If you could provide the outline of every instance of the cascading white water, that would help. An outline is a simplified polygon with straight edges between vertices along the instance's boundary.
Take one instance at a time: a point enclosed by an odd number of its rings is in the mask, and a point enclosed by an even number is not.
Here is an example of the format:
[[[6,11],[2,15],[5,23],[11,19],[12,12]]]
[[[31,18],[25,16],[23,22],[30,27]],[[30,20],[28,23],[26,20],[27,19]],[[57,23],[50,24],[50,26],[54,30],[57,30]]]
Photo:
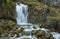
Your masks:
[[[27,23],[28,19],[27,21],[28,13],[28,9],[27,5],[26,5],[19,3],[20,4],[16,3],[16,16],[17,24],[19,25],[23,23]],[[60,39],[60,34],[54,33],[52,32],[54,39]],[[42,28],[41,30],[43,30],[47,32],[46,29]],[[29,30],[27,29],[26,29],[27,31]],[[29,32],[31,30],[30,28]],[[20,38],[19,37],[19,39],[20,39]]]
[[[54,39],[60,39],[60,34],[57,32],[51,32],[52,36],[53,34]]]
[[[28,13],[28,6],[20,3],[16,3],[16,16],[17,24],[20,25],[22,23],[27,23],[28,19],[27,21]]]

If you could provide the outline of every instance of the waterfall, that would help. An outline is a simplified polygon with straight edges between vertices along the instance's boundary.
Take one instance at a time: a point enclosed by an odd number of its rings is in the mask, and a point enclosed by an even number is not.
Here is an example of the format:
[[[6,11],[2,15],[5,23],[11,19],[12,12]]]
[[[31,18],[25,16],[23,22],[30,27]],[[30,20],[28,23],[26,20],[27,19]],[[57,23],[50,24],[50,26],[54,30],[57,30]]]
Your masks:
[[[28,13],[28,6],[20,3],[16,3],[16,16],[17,24],[20,25],[22,23],[27,23],[28,19],[27,21]]]
[[[28,18],[28,6],[20,3],[16,3],[16,20],[17,20],[17,23],[19,26],[20,24],[28,23],[27,17]],[[51,32],[52,35],[53,35],[54,39],[60,39],[60,34],[55,32]],[[48,29],[45,29],[45,28],[40,28],[40,30],[44,30],[47,33],[47,31],[50,31]],[[31,29],[29,29],[30,27],[29,28],[27,27],[25,30],[25,31],[32,31],[32,28]],[[53,5],[53,3],[52,0],[51,0],[51,3]],[[56,4],[56,3],[54,2]],[[28,29],[27,29],[28,28]],[[20,38],[19,39],[20,39]]]

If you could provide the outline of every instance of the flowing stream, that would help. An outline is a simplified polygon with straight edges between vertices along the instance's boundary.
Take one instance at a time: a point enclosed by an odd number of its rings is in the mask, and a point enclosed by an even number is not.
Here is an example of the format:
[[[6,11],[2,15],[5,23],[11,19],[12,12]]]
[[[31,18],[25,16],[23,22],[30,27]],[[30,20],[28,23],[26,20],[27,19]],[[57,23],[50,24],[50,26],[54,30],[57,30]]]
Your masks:
[[[20,4],[16,4],[16,10],[17,14],[15,15],[17,15],[16,20],[17,18],[17,24],[20,25],[22,23],[27,23],[29,21],[27,20],[28,14],[28,9],[27,5],[26,5],[19,3]],[[54,39],[60,39],[60,34],[56,32],[51,32],[51,34],[53,34]],[[42,28],[40,29],[43,30],[47,32],[48,29]],[[32,30],[32,29],[33,28],[29,29]],[[28,31],[27,28],[26,30]],[[38,29],[39,29],[39,28],[38,27]]]

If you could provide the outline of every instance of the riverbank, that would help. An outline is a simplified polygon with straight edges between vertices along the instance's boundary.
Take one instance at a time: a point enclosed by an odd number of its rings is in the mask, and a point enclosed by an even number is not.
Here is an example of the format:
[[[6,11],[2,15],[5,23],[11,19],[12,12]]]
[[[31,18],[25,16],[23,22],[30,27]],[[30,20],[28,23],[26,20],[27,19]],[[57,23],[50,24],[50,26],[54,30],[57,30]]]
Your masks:
[[[16,29],[9,31],[8,32],[4,33],[1,36],[3,35],[3,38],[6,37],[6,39],[8,39],[9,38],[10,39],[11,38],[11,39],[19,39],[19,38],[24,38],[25,37],[28,38],[29,37],[30,38],[33,39],[35,35],[36,39],[40,39],[41,38],[41,39],[44,39],[45,38],[53,39],[53,35],[52,34],[50,34],[50,31],[48,29],[45,29],[45,28],[39,28],[39,26],[36,25],[30,25],[30,26],[28,25],[28,26],[25,25],[18,27]],[[32,28],[31,26],[33,26]],[[50,35],[51,35],[51,38]],[[28,37],[25,36],[28,36]],[[28,27],[30,27],[28,28]],[[30,31],[30,30],[32,30]],[[26,27],[25,27],[26,26]],[[36,26],[37,26],[37,27]],[[31,27],[31,28],[30,28]],[[33,37],[33,38],[32,38]]]

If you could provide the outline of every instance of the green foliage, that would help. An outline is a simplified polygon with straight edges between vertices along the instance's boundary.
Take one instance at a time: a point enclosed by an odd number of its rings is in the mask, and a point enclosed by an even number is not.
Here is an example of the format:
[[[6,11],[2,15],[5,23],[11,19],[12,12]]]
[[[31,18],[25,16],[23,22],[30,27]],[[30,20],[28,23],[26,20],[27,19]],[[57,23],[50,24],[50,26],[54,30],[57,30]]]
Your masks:
[[[33,29],[37,29],[34,25],[33,28]]]

